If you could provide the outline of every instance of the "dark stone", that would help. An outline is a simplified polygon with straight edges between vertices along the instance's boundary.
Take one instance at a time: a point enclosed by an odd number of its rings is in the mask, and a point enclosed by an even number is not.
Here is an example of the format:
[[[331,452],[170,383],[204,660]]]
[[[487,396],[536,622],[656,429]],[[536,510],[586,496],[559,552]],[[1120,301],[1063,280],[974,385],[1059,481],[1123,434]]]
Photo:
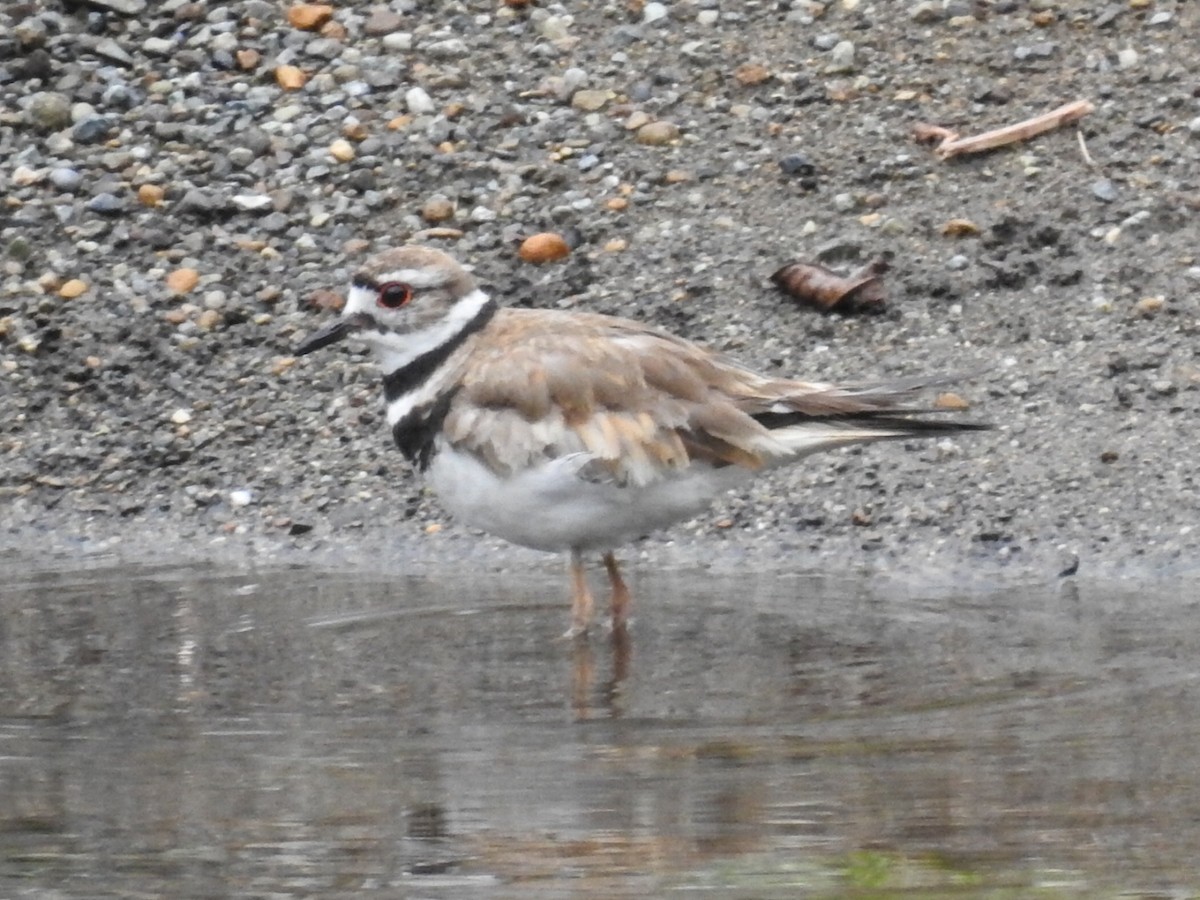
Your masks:
[[[811,176],[816,174],[817,170],[816,166],[809,157],[802,153],[794,153],[779,159],[779,165],[784,174],[791,176]]]

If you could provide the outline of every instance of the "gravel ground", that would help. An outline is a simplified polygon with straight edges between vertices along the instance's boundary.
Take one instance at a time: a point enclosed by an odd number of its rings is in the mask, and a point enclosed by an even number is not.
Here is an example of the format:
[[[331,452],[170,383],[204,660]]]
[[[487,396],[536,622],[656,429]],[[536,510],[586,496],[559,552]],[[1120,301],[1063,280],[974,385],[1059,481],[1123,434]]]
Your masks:
[[[776,372],[857,381],[926,372],[979,372],[960,392],[997,431],[936,444],[884,445],[814,457],[639,548],[654,562],[1050,577],[1078,558],[1081,574],[1150,576],[1195,567],[1200,540],[1196,445],[1200,385],[1198,217],[1200,206],[1200,8],[1184,2],[686,0],[577,3],[423,0],[340,4],[306,31],[270,1],[47,0],[0,7],[0,498],[0,548],[26,555],[110,550],[165,559],[222,553],[388,564],[495,556],[495,565],[530,564],[540,556],[504,548],[449,521],[388,443],[374,367],[358,347],[293,361],[289,349],[326,318],[362,253],[416,238],[450,249],[508,304],[588,309],[642,318]],[[885,313],[828,316],[782,296],[768,275],[793,258],[853,268],[882,253],[892,257]],[[1022,145],[945,162],[910,138],[918,120],[973,134],[1082,98],[1097,104],[1087,119]],[[517,258],[519,238],[551,228],[580,241],[567,260],[538,267]]]

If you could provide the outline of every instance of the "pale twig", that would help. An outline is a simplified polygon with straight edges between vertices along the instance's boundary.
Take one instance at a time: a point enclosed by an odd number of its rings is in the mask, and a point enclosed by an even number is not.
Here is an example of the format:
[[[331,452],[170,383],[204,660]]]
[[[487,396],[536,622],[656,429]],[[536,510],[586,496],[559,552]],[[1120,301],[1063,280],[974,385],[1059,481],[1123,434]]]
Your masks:
[[[987,132],[973,137],[961,138],[947,129],[921,123],[914,127],[914,133],[918,140],[942,139],[936,148],[936,152],[943,160],[959,155],[979,152],[1023,141],[1080,119],[1094,110],[1094,105],[1088,100],[1078,100],[1027,120]]]
[[[1082,156],[1086,165],[1092,168],[1097,168],[1095,161],[1090,154],[1088,150],[1082,130],[1076,131],[1076,133]]]

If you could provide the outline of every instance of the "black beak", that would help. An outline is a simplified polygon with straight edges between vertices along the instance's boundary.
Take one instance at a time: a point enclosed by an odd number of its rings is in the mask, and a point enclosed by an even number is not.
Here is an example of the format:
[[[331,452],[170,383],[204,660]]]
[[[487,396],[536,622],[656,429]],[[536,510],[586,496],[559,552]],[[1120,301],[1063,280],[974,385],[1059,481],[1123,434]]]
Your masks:
[[[302,343],[294,352],[296,356],[303,356],[334,343],[352,333],[361,329],[364,325],[363,318],[360,313],[347,318],[339,319],[318,331]]]

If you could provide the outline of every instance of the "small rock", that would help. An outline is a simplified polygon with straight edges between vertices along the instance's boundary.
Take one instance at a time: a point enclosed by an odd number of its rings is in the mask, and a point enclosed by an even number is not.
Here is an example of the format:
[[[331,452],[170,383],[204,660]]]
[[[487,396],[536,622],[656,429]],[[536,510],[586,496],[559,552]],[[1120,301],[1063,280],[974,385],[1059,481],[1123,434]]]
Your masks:
[[[118,42],[111,38],[106,37],[100,39],[93,48],[96,54],[112,62],[127,66],[134,64],[134,59]]]
[[[795,176],[810,176],[816,174],[817,170],[815,163],[806,155],[802,153],[794,153],[779,159],[779,166],[784,174]]]
[[[149,55],[165,57],[170,55],[175,51],[176,47],[175,43],[171,40],[167,38],[157,37],[148,37],[141,45],[143,51]]]
[[[175,425],[184,425],[190,423],[193,418],[193,412],[189,409],[183,408],[179,408],[172,413],[170,417],[170,422]]]
[[[348,141],[344,139],[338,139],[333,142],[329,149],[329,153],[336,161],[344,163],[354,160],[356,154],[353,145]]]
[[[67,299],[73,299],[78,297],[87,291],[88,285],[83,281],[79,279],[70,279],[61,286],[58,292],[60,297]]]
[[[111,193],[103,192],[91,198],[86,205],[88,210],[103,215],[116,215],[122,213],[125,208],[125,202]]]
[[[295,28],[307,31],[313,31],[318,29],[330,20],[335,10],[331,5],[302,3],[291,6],[287,11],[287,18],[290,25]]]
[[[1139,314],[1147,317],[1152,316],[1160,312],[1165,307],[1165,298],[1161,296],[1149,296],[1139,300],[1136,304],[1136,309]]]
[[[650,115],[644,111],[640,110],[636,110],[624,121],[623,126],[626,130],[635,131],[652,120]]]
[[[536,264],[540,264],[564,258],[570,254],[570,248],[563,236],[556,233],[547,232],[533,235],[525,239],[520,246],[518,254],[522,260]]]
[[[670,121],[654,121],[646,124],[637,129],[635,139],[637,143],[651,146],[667,144],[677,139],[681,133],[679,127]]]
[[[575,92],[571,99],[571,106],[578,110],[591,112],[599,110],[611,99],[612,95],[609,91],[596,89],[583,89]]]
[[[969,258],[961,254],[955,254],[948,259],[946,263],[947,268],[953,271],[960,271],[969,267]]]
[[[650,2],[645,4],[642,10],[642,21],[646,24],[650,24],[664,19],[668,16],[669,11],[665,4],[658,2]]]
[[[434,224],[446,221],[452,218],[455,213],[455,206],[448,198],[441,196],[435,196],[426,201],[422,207],[420,214],[423,220],[429,223]]]
[[[1118,200],[1118,191],[1113,181],[1107,178],[1098,180],[1092,183],[1091,190],[1094,197],[1103,202],[1110,203]]]
[[[78,144],[92,144],[103,140],[113,129],[112,123],[108,118],[101,116],[90,116],[79,121],[71,131],[71,139]]]
[[[757,63],[745,63],[734,70],[734,78],[744,87],[756,86],[771,79],[771,72],[764,66]]]
[[[844,40],[837,43],[830,53],[831,65],[835,71],[845,72],[853,69],[855,64],[855,45],[850,41]]]
[[[82,181],[82,176],[77,170],[67,167],[56,167],[49,172],[49,181],[58,189],[65,192],[73,192],[78,189]]]
[[[402,26],[403,20],[399,14],[385,7],[374,7],[363,25],[363,31],[366,36],[373,37],[380,37],[399,30]]]
[[[427,92],[422,87],[413,87],[405,93],[405,102],[409,113],[415,116],[433,114],[436,110],[436,106]]]
[[[934,408],[949,410],[964,410],[969,409],[969,404],[964,398],[957,394],[952,392],[945,392],[938,395],[935,399],[933,404]]]
[[[1137,51],[1131,47],[1126,47],[1117,52],[1117,61],[1119,69],[1131,69],[1137,66],[1139,61],[1140,57]]]
[[[295,66],[289,65],[280,65],[275,70],[275,78],[279,86],[285,90],[298,90],[304,87],[307,77],[303,70]]]
[[[165,190],[161,186],[152,184],[143,184],[138,188],[137,195],[138,202],[145,206],[154,207],[161,204],[165,195]]]
[[[949,237],[966,237],[975,236],[979,234],[981,230],[977,224],[970,220],[963,218],[953,218],[944,223],[941,229],[941,235]]]
[[[274,202],[269,195],[257,193],[235,194],[231,199],[234,206],[244,211],[251,212],[265,212],[273,208]]]
[[[199,282],[199,273],[194,269],[185,267],[173,271],[167,275],[166,280],[167,287],[176,294],[186,294],[195,288]]]
[[[13,170],[10,177],[11,182],[18,187],[26,187],[38,183],[42,178],[44,173],[23,165],[19,165]]]
[[[71,125],[71,101],[67,96],[56,92],[40,92],[33,95],[26,110],[26,121],[34,128],[41,131],[56,131]]]
[[[698,12],[696,19],[697,23],[703,26],[711,26],[716,24],[720,17],[719,11],[714,9],[706,9]]]
[[[201,312],[196,321],[198,327],[205,331],[211,331],[220,326],[223,322],[223,316],[220,311],[213,309],[206,309]]]
[[[230,492],[228,496],[230,505],[234,509],[246,507],[253,502],[254,496],[252,491],[247,489],[237,489]]]

